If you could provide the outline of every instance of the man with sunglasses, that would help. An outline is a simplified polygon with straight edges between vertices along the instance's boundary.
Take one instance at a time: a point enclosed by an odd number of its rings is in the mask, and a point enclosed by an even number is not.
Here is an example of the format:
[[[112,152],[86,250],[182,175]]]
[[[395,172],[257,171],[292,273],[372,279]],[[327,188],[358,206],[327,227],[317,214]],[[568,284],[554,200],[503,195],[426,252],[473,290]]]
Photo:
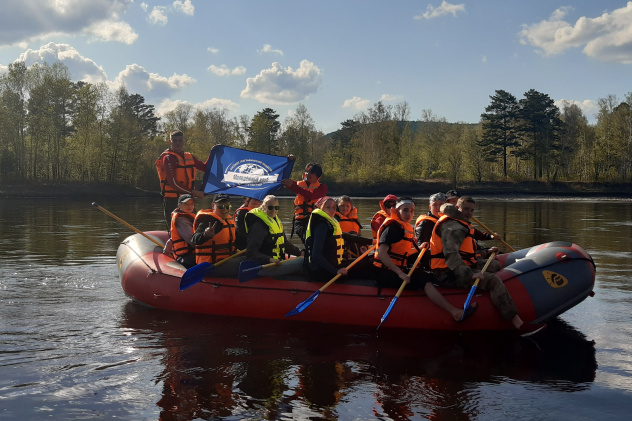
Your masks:
[[[213,264],[236,253],[236,244],[235,225],[231,213],[230,199],[228,195],[221,193],[215,196],[212,209],[204,209],[199,211],[195,218],[193,226],[194,233],[192,237],[192,243],[195,244],[196,256],[196,264],[207,262]],[[223,276],[235,275],[239,264],[242,259],[232,259],[215,269],[214,275]]]

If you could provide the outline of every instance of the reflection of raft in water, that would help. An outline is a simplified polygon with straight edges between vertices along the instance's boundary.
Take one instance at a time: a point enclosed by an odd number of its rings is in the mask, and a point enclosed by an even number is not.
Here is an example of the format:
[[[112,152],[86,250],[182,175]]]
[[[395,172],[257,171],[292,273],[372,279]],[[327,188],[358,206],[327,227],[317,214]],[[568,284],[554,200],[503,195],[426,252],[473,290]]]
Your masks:
[[[133,299],[149,306],[170,310],[220,315],[270,319],[283,319],[285,314],[316,291],[323,284],[308,281],[300,275],[275,275],[272,268],[261,271],[259,278],[240,284],[236,278],[208,277],[184,291],[179,290],[180,279],[185,269],[171,258],[163,254],[160,248],[143,236],[136,234],[127,238],[118,248],[117,259],[123,290]],[[595,277],[595,265],[590,255],[577,245],[566,242],[551,242],[498,257],[504,268],[498,273],[513,298],[523,320],[528,323],[541,323],[570,309],[592,294]],[[327,288],[309,308],[290,319],[295,320],[367,326],[377,326],[396,290],[382,289],[380,296],[372,281],[342,278]],[[437,330],[502,330],[511,328],[511,324],[501,319],[488,294],[479,290],[473,299],[479,307],[475,315],[462,323],[455,323],[448,314],[430,302],[422,291],[404,291],[383,327]],[[455,306],[463,306],[468,290],[440,289],[445,297]],[[149,232],[148,234],[165,241],[167,236],[166,232]]]

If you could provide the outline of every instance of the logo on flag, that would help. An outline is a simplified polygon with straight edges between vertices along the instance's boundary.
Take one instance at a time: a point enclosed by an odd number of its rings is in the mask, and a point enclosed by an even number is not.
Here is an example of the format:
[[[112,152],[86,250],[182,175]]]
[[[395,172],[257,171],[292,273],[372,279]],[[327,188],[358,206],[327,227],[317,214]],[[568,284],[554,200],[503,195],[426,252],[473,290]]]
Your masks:
[[[254,188],[262,186],[263,184],[277,182],[279,174],[271,174],[272,169],[262,161],[253,159],[245,159],[241,161],[230,165],[226,171],[222,182],[226,183],[227,186],[240,185],[244,188]]]

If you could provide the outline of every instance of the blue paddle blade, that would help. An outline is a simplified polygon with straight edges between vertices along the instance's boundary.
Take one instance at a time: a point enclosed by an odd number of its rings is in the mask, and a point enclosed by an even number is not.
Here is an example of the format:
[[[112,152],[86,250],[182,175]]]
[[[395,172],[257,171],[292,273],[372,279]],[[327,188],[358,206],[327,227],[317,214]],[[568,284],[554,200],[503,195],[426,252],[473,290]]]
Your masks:
[[[214,266],[208,262],[203,262],[192,267],[188,269],[182,276],[179,288],[181,291],[201,281],[204,277],[210,273]]]
[[[258,270],[262,269],[262,265],[258,264],[255,260],[247,260],[240,263],[238,278],[240,283],[249,281],[249,280],[253,279],[258,276]]]
[[[461,320],[463,320],[463,316],[465,316],[466,311],[469,306],[472,298],[477,288],[477,286],[476,284],[472,286],[470,291],[464,304],[464,311]]]
[[[376,329],[377,331],[380,327],[386,320],[391,311],[395,304],[398,299],[398,298],[396,295],[392,300],[383,316],[382,317],[380,323]]]
[[[285,313],[285,317],[296,315],[304,310],[310,305],[311,305],[316,298],[317,298],[320,293],[320,290],[318,290],[310,296],[310,297],[299,304],[292,310],[286,314]]]

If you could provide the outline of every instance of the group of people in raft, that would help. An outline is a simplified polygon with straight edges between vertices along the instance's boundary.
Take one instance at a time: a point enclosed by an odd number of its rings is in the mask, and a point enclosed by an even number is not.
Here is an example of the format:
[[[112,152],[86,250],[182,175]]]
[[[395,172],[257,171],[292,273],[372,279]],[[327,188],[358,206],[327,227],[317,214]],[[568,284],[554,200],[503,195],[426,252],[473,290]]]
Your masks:
[[[375,279],[379,288],[397,288],[405,281],[411,289],[422,289],[432,302],[445,311],[457,322],[467,319],[475,313],[478,305],[474,302],[464,310],[449,303],[435,286],[469,289],[478,278],[478,288],[490,292],[491,300],[502,316],[518,330],[526,329],[512,298],[499,277],[493,273],[502,268],[498,260],[491,260],[485,271],[481,271],[490,256],[499,252],[497,247],[481,248],[476,241],[500,238],[499,234],[480,232],[470,222],[476,207],[473,197],[460,197],[454,192],[432,194],[429,199],[429,211],[417,218],[413,228],[415,205],[413,198],[388,195],[379,202],[380,209],[371,220],[372,239],[358,235],[362,228],[350,196],[342,196],[336,200],[326,195],[328,186],[319,182],[323,169],[317,164],[307,164],[302,180],[283,179],[282,184],[296,194],[292,235],[297,234],[305,247],[302,251],[288,239],[278,216],[279,200],[272,194],[261,200],[249,198],[231,215],[231,196],[221,193],[214,196],[212,209],[203,209],[195,213],[195,198],[204,198],[204,193],[194,189],[195,170],[205,171],[205,164],[184,150],[184,135],[178,130],[170,134],[170,146],[156,162],[163,198],[163,206],[170,233],[170,241],[165,250],[187,268],[203,262],[218,263],[213,276],[236,277],[241,261],[253,260],[262,265],[273,263],[279,266],[287,259],[302,258],[303,262],[300,266],[312,281],[327,281],[336,275]],[[347,266],[372,246],[376,246],[371,258],[361,259],[348,271]],[[421,264],[409,276],[409,271],[422,251]],[[232,258],[243,249],[245,254]]]

